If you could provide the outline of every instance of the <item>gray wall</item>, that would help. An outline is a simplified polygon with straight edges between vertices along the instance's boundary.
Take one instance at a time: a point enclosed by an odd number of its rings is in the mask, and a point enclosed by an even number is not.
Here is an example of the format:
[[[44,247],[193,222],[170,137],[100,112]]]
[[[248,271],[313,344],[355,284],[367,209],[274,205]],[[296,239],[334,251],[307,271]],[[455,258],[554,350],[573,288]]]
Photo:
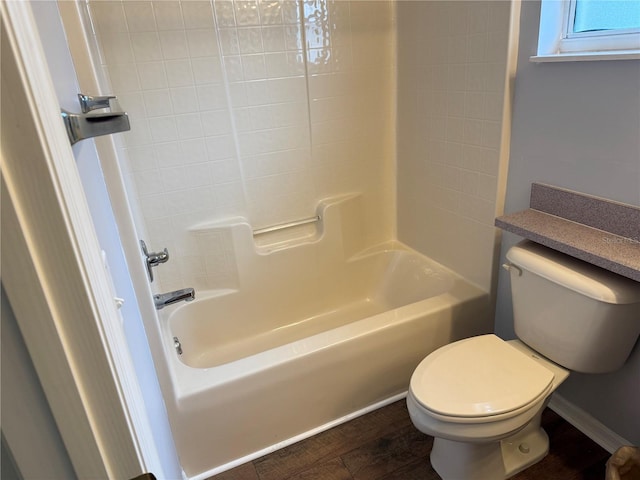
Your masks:
[[[505,211],[509,213],[527,208],[531,182],[541,182],[640,206],[640,60],[534,64],[528,60],[536,51],[540,5],[538,1],[522,2],[518,67],[516,78],[510,158]],[[588,375],[573,373],[558,391],[564,398],[590,414],[616,433],[636,445],[640,444],[640,348],[638,344],[626,365],[617,373],[602,375]],[[495,331],[504,338],[513,338],[512,315],[508,278],[504,271],[500,273]],[[505,233],[503,240],[501,256],[503,261],[506,250],[521,238]]]
[[[7,480],[15,480],[41,478],[56,478],[72,480],[77,478],[41,385],[3,286],[0,289],[1,354],[0,359],[1,394],[0,398],[2,423],[1,456],[2,463],[0,477]],[[10,253],[2,251],[2,255]]]

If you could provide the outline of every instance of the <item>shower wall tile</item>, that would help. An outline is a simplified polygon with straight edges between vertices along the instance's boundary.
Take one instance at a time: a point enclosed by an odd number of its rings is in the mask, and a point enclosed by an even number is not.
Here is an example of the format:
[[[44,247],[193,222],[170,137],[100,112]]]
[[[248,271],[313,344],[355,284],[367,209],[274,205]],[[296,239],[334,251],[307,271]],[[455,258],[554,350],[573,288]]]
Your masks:
[[[144,32],[140,33],[131,33],[130,37],[132,43],[133,51],[136,62],[146,62],[162,60],[163,56],[162,54],[160,38],[156,32]]]
[[[189,86],[194,84],[194,74],[191,68],[191,61],[188,59],[180,59],[176,60],[165,61],[165,67],[167,75],[168,85],[171,87]]]
[[[112,32],[129,32],[124,6],[121,2],[96,2],[91,5],[92,18],[95,26],[101,33]]]
[[[234,0],[236,26],[260,26],[260,21],[258,3],[256,0]]]
[[[159,89],[168,87],[166,70],[163,62],[150,62],[148,63],[137,63],[136,66],[140,83],[145,89]]]
[[[218,54],[217,38],[214,30],[210,29],[198,29],[194,30],[188,30],[186,33],[190,58],[207,57],[214,56]]]
[[[510,2],[478,0],[454,2],[398,2],[398,9],[398,191],[398,226],[399,238],[454,269],[487,290],[491,288],[491,273],[494,232],[492,227],[495,211],[502,128],[502,116],[510,11]],[[470,234],[474,235],[474,241],[469,241]]]
[[[184,23],[186,29],[203,29],[214,30],[214,23],[213,14],[210,1],[190,0],[181,4]]]
[[[163,290],[193,286],[200,289],[215,288],[234,278],[223,251],[202,251],[203,242],[195,241],[188,229],[196,224],[234,216],[244,216],[257,228],[313,215],[318,201],[326,196],[358,191],[365,194],[365,216],[370,225],[369,242],[387,240],[393,236],[394,125],[393,92],[394,38],[391,2],[382,1],[308,0],[183,0],[179,1],[89,0],[88,5],[109,87],[131,116],[132,131],[123,134],[122,162],[126,181],[144,220],[149,245],[170,249],[173,261],[158,270],[156,287]],[[456,99],[459,110],[465,106],[463,100]]]
[[[387,145],[394,142],[384,134],[394,131],[392,97],[379,94],[393,90],[392,78],[393,36],[391,4],[383,2],[327,2],[327,9],[311,10],[306,8],[307,40],[311,47],[307,51],[312,139],[314,143],[313,157],[333,174],[330,180],[320,173],[322,180],[317,184],[329,194],[341,190],[376,192],[365,206],[366,223],[372,225],[381,224],[380,232],[368,232],[368,240],[375,241],[392,234],[382,226],[392,224],[394,199],[388,181],[382,181],[378,172],[388,175],[392,168],[393,152],[386,156]]]
[[[158,0],[152,2],[156,24],[159,31],[172,30],[179,30],[184,28],[181,5],[179,1],[163,0]]]
[[[127,64],[132,63],[135,61],[130,37],[128,33],[115,30],[113,31],[109,30],[104,32],[102,35],[103,40],[102,55],[105,61],[108,65],[112,65],[125,63]]]

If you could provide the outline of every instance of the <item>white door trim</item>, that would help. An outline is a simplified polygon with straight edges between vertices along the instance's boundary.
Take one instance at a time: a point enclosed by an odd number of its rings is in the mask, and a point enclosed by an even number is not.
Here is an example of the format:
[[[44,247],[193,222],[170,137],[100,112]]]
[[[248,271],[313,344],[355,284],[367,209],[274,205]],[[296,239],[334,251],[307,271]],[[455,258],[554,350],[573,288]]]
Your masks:
[[[125,341],[100,254],[100,250],[66,133],[59,116],[59,108],[28,2],[1,2],[2,24],[2,147],[0,159],[2,167],[2,280],[46,396],[77,475],[81,478],[131,478],[153,468],[154,459],[148,448],[141,448],[138,409],[142,404]]]

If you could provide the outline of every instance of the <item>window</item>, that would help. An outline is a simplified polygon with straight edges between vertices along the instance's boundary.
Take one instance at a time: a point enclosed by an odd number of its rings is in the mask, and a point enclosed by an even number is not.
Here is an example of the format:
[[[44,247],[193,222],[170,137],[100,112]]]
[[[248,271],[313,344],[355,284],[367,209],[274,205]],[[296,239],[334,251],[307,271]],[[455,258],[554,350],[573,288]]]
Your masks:
[[[542,0],[538,54],[532,61],[594,60],[608,58],[613,59],[640,59],[640,0]]]
[[[640,30],[640,2],[624,0],[578,0],[572,2],[573,15],[574,19],[573,26],[573,34],[580,34],[585,33],[616,30],[617,31],[626,31],[630,29]]]

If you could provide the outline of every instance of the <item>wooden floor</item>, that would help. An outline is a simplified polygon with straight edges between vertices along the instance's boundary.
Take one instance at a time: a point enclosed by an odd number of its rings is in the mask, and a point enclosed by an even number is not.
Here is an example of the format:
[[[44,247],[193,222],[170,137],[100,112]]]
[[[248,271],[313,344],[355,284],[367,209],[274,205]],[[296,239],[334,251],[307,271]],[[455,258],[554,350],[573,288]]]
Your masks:
[[[429,455],[434,439],[416,430],[410,421],[404,400],[402,400],[246,464],[212,477],[208,480],[436,480],[440,478],[429,464]],[[543,414],[543,426],[550,437],[550,453],[541,461],[513,478],[517,480],[603,480],[608,453],[548,408]]]

